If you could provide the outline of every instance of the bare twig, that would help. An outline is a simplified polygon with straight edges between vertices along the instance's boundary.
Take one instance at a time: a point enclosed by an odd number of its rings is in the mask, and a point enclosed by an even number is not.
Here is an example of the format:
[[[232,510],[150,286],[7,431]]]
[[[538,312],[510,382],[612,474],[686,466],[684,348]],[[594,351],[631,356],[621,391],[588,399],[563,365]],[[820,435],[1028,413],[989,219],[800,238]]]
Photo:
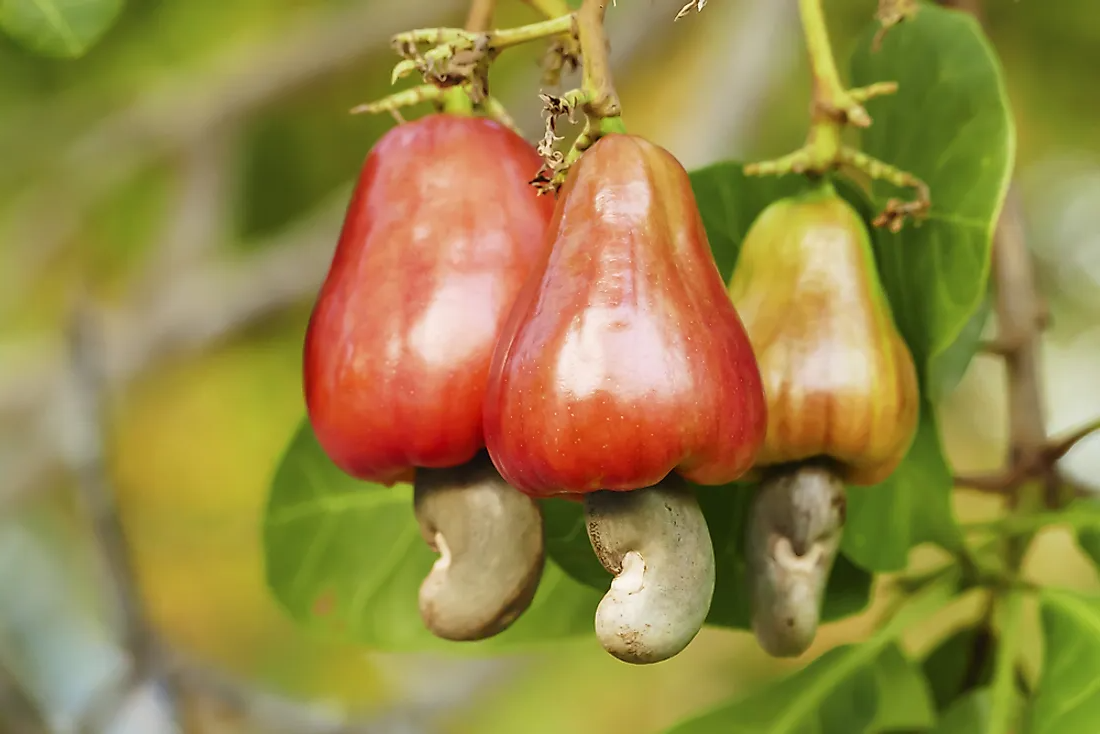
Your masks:
[[[1078,442],[1098,428],[1094,423],[1063,438],[1050,440],[1046,430],[1046,418],[1042,395],[1039,352],[1046,308],[1038,293],[1030,252],[1027,248],[1018,193],[1014,186],[1009,192],[994,241],[993,274],[997,292],[996,305],[998,333],[988,350],[1004,358],[1007,374],[1009,414],[1009,447],[1005,469],[986,475],[956,477],[958,486],[1007,495],[1012,503],[1019,501],[1019,492],[1027,482],[1036,480],[1042,483],[1045,502],[1053,508],[1059,501],[1059,492],[1063,484],[1056,467],[1057,462]]]

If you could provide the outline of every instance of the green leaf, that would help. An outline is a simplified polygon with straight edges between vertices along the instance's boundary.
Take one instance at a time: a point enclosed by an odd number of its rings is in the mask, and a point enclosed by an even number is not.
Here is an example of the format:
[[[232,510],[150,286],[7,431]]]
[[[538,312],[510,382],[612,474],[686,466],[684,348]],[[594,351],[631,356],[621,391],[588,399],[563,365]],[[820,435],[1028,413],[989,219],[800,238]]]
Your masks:
[[[996,638],[988,628],[971,626],[961,629],[949,636],[927,655],[922,664],[923,671],[930,684],[936,708],[941,711],[948,709],[958,698],[972,690],[988,686],[992,678]]]
[[[916,17],[890,30],[877,52],[871,48],[877,25],[867,31],[852,59],[852,83],[861,86],[880,81],[898,81],[898,92],[866,103],[874,123],[862,135],[863,152],[918,176],[930,186],[932,205],[929,218],[916,227],[908,223],[898,235],[880,229],[875,232],[876,259],[899,325],[925,378],[928,361],[951,346],[986,295],[993,231],[1005,198],[1015,153],[1015,133],[998,59],[973,16],[922,2]],[[874,182],[871,193],[875,207],[880,210],[899,190],[881,182]]]
[[[595,555],[588,536],[582,502],[561,499],[549,499],[542,502],[546,550],[548,556],[567,573],[575,579],[595,589],[606,592],[612,578]]]
[[[83,55],[111,26],[123,7],[123,0],[0,0],[0,27],[15,40],[29,49],[46,56],[66,58],[75,58]]]
[[[876,661],[878,690],[878,706],[876,715],[869,729],[875,732],[889,732],[931,727],[935,722],[936,716],[930,686],[920,667],[904,655],[896,645],[890,645]]]
[[[754,491],[754,485],[735,483],[716,487],[696,487],[699,502],[707,521],[715,552],[716,568],[716,585],[707,625],[749,630],[751,623],[744,546],[749,505]],[[608,589],[612,578],[596,558],[587,535],[582,503],[563,500],[547,500],[543,504],[546,527],[547,553],[559,566],[576,579],[603,593]],[[842,555],[837,559],[830,577],[822,612],[823,621],[836,620],[859,612],[865,608],[870,598],[872,577]]]
[[[1024,613],[1024,597],[1021,591],[1014,589],[1000,595],[997,600],[995,618],[1000,640],[994,661],[994,666],[990,690],[989,720],[986,734],[1012,734],[1018,731],[1023,700],[1018,686],[1021,649],[1022,626]]]
[[[986,731],[989,718],[990,700],[990,692],[986,689],[978,689],[955,700],[944,713],[931,734],[976,734]]]
[[[963,539],[952,506],[953,477],[944,457],[932,408],[927,401],[922,401],[920,421],[912,446],[897,470],[885,481],[873,487],[848,487],[848,510],[842,548],[851,559],[865,569],[881,572],[900,570],[906,566],[910,547],[925,542],[934,542],[950,550],[961,550]]]
[[[356,481],[339,470],[322,451],[308,423],[304,420],[275,474],[266,510],[263,531],[267,581],[278,600],[296,620],[321,632],[335,634],[378,649],[399,652],[421,651],[484,652],[523,648],[568,637],[592,634],[594,613],[601,594],[573,580],[552,562],[548,562],[538,592],[530,608],[508,630],[489,640],[461,645],[438,640],[423,627],[417,607],[418,588],[437,557],[422,540],[412,510],[412,492],[409,486],[384,487]]]
[[[931,402],[937,403],[949,395],[960,383],[980,345],[982,335],[992,310],[992,299],[987,295],[969,318],[955,340],[949,347],[933,356],[929,364],[926,391]]]
[[[1041,596],[1041,613],[1044,643],[1044,664],[1036,695],[1030,712],[1029,734],[1093,734],[1097,729],[1100,718],[1100,603],[1100,597],[1046,589]]]
[[[931,696],[917,666],[903,655],[894,642],[908,626],[926,618],[940,609],[957,593],[957,575],[950,575],[938,580],[914,596],[888,624],[863,643],[834,648],[792,676],[778,681],[757,692],[722,705],[705,714],[674,726],[667,734],[844,734],[881,730],[872,728],[882,722],[885,727],[925,728],[934,721]]]

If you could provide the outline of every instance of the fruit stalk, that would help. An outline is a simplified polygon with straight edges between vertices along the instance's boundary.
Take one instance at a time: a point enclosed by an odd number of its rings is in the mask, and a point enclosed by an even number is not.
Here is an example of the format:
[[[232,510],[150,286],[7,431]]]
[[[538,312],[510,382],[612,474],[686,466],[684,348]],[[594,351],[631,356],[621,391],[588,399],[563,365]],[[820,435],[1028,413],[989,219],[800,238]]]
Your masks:
[[[916,191],[916,200],[909,202],[890,200],[882,213],[874,222],[875,226],[887,226],[893,231],[899,231],[906,217],[922,217],[931,205],[930,193],[926,184],[915,176],[843,144],[842,135],[845,126],[867,128],[872,121],[862,103],[872,98],[897,92],[897,82],[878,82],[862,88],[846,89],[841,81],[829,37],[821,0],[799,0],[800,15],[813,79],[811,117],[806,141],[798,150],[776,159],[749,164],[744,168],[746,175],[783,175],[791,172],[819,176],[842,165],[848,165],[877,180],[882,180],[899,187],[913,187]]]
[[[465,30],[474,33],[480,33],[489,29],[492,24],[492,20],[496,5],[496,0],[472,0],[469,9],[465,26]],[[474,113],[474,101],[465,85],[459,85],[443,91],[442,98],[442,108],[445,113],[460,115],[470,115]]]
[[[609,46],[604,27],[607,0],[585,0],[577,14],[578,31],[583,59],[582,87],[587,97],[584,111],[594,125],[599,128],[602,121],[609,118],[618,118],[621,114],[621,105],[614,85],[609,63]],[[621,128],[607,131],[622,132]]]
[[[563,185],[569,168],[593,145],[604,135],[626,132],[621,116],[621,104],[613,82],[609,59],[609,46],[604,27],[607,0],[584,0],[580,9],[575,15],[579,47],[582,58],[582,89],[569,92],[559,98],[550,98],[553,104],[547,107],[548,119],[547,137],[540,149],[544,157],[543,168],[533,182],[542,192],[557,191]],[[586,115],[584,128],[565,155],[554,150],[554,121],[557,115],[571,112],[578,105]]]

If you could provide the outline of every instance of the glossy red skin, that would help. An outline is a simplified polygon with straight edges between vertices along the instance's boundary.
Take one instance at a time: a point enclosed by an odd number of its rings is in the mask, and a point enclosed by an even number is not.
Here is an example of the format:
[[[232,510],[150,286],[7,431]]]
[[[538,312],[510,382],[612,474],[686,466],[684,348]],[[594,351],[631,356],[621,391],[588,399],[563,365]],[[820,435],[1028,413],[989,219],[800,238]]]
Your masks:
[[[686,172],[668,151],[632,135],[602,137],[574,166],[560,194],[548,235],[554,246],[517,300],[495,352],[485,406],[486,444],[496,467],[511,485],[534,497],[608,490],[631,490],[654,485],[673,470],[702,485],[732,482],[749,469],[766,433],[766,404],[758,368],[745,331],[726,290],[710,250]]]
[[[367,157],[347,213],[334,258],[311,317],[304,347],[304,385],[309,418],[322,448],[338,466],[353,477],[385,484],[410,480],[416,467],[442,468],[464,464],[483,448],[482,407],[492,351],[508,312],[525,279],[541,258],[554,201],[538,195],[527,183],[542,163],[534,149],[516,134],[488,119],[436,114],[394,128],[379,141]]]

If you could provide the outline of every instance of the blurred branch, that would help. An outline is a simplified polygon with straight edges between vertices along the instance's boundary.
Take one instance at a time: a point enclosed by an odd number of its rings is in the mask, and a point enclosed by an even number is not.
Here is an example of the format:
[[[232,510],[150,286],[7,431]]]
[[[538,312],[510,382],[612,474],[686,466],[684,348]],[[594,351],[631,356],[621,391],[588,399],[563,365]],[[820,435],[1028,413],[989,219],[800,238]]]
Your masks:
[[[957,486],[1006,495],[1014,505],[1021,500],[1019,494],[1025,485],[1035,480],[1042,484],[1045,503],[1052,508],[1060,502],[1059,494],[1064,484],[1057,470],[1057,462],[1078,442],[1096,430],[1096,424],[1089,425],[1061,439],[1048,437],[1046,427],[1046,416],[1041,387],[1040,350],[1045,307],[1038,293],[1031,254],[1027,247],[1019,195],[1014,184],[1010,189],[994,239],[992,275],[996,286],[996,309],[998,329],[996,354],[1004,359],[1007,375],[1009,418],[1009,447],[1006,465],[1002,470],[985,475],[956,477]]]
[[[170,281],[174,273],[186,268],[212,251],[223,242],[223,230],[228,229],[232,202],[230,161],[234,161],[233,148],[237,136],[229,129],[217,129],[200,139],[192,141],[178,153],[176,189],[172,207],[167,216],[167,223],[143,275],[137,277],[137,285],[142,288]],[[137,298],[154,298],[156,292],[134,293]]]
[[[75,314],[70,335],[69,383],[65,395],[70,404],[69,422],[72,429],[65,456],[76,477],[108,578],[107,587],[119,617],[119,635],[130,659],[130,669],[119,683],[108,686],[93,701],[79,730],[91,734],[105,732],[140,688],[153,687],[168,700],[171,720],[179,725],[187,696],[214,700],[232,712],[252,722],[265,733],[312,734],[356,734],[376,731],[377,722],[350,723],[343,714],[288,702],[173,653],[163,646],[144,612],[127,542],[116,510],[106,462],[102,426],[105,400],[104,351],[98,315],[88,306],[81,306]],[[36,730],[26,729],[26,734],[37,734]]]
[[[197,352],[244,327],[302,301],[316,291],[326,271],[346,203],[346,192],[341,191],[304,221],[268,241],[257,244],[257,254],[236,261],[204,260],[172,273],[168,279],[139,289],[141,293],[155,293],[157,297],[150,301],[142,299],[123,310],[105,314],[103,379],[110,389],[118,387],[165,358]],[[0,415],[8,425],[16,426],[29,447],[10,458],[0,492],[0,510],[21,498],[40,485],[60,457],[65,429],[61,399],[66,369],[56,350],[46,348],[17,373],[0,382]]]
[[[141,97],[136,103],[109,116],[61,153],[48,180],[27,190],[12,206],[11,226],[0,239],[35,244],[21,248],[22,258],[0,277],[0,311],[20,299],[44,268],[84,224],[91,209],[142,166],[169,151],[200,140],[216,128],[232,128],[260,108],[309,86],[339,69],[349,67],[373,51],[384,50],[393,31],[422,26],[461,4],[458,0],[441,0],[431,3],[350,3],[300,16],[268,40],[226,53],[222,61],[198,72],[190,71],[157,83],[157,92]]]
[[[114,491],[109,482],[105,459],[102,424],[104,409],[103,353],[96,313],[82,303],[75,312],[69,336],[70,358],[67,390],[63,391],[69,405],[69,441],[65,451],[67,461],[75,476],[107,578],[105,585],[118,617],[117,626],[123,647],[129,656],[129,671],[117,701],[112,696],[107,707],[96,701],[90,716],[79,729],[92,734],[104,731],[130,693],[146,681],[152,681],[166,692],[172,711],[172,720],[178,720],[178,694],[170,678],[165,675],[155,634],[144,613],[124,532],[114,505]]]

